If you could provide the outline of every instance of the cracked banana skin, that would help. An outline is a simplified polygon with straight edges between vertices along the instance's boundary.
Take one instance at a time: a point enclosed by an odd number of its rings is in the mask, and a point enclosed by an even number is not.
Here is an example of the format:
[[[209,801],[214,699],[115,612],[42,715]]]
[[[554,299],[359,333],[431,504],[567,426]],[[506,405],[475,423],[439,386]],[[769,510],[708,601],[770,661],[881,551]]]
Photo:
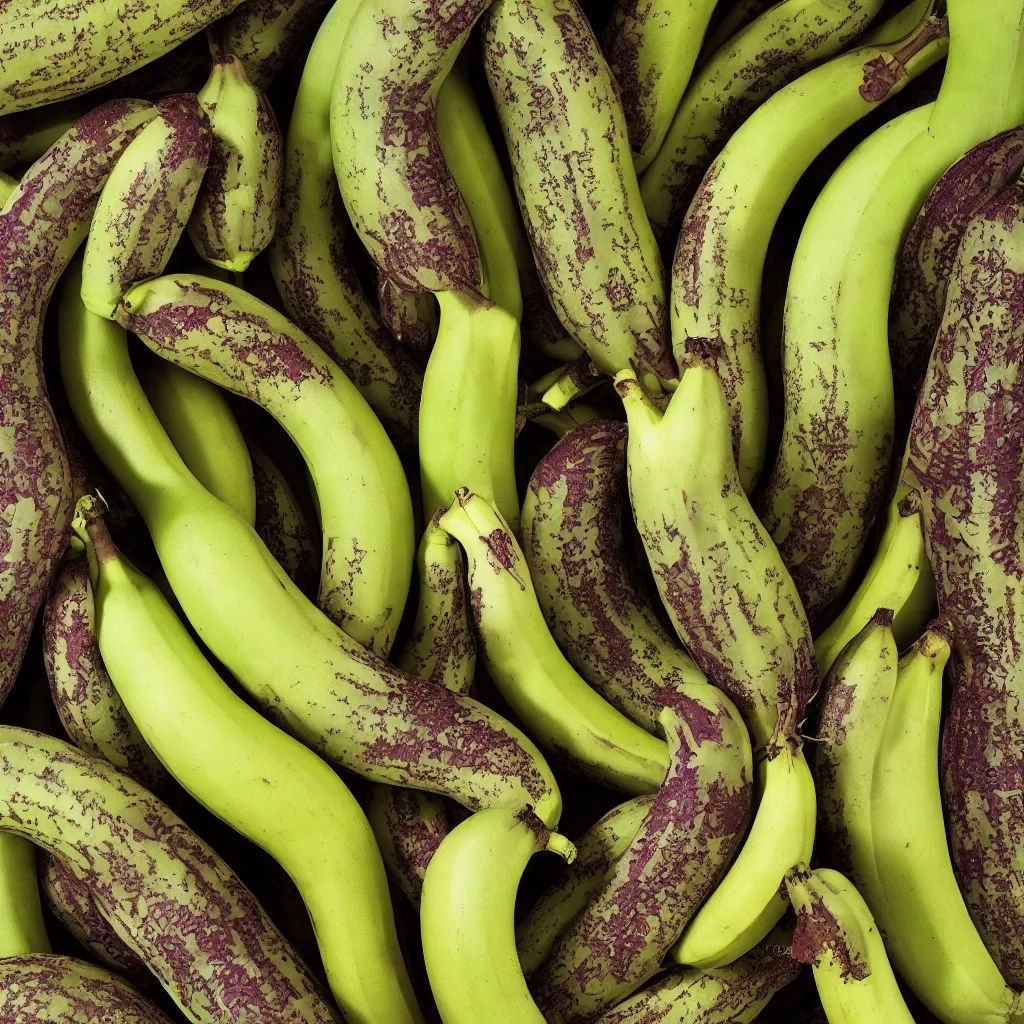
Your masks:
[[[96,593],[99,646],[113,683],[146,740],[181,785],[205,807],[274,857],[296,884],[310,914],[331,989],[346,1018],[357,1024],[411,1024],[422,1021],[399,948],[385,872],[369,823],[354,797],[329,765],[265,719],[231,691],[211,667],[156,586],[124,560],[108,533],[98,500],[88,496],[78,501],[75,532],[86,546]]]
[[[543,819],[556,824],[562,807],[558,787],[540,751],[519,730],[480,703],[400,671],[353,640],[300,593],[249,525],[198,483],[181,460],[145,398],[128,361],[125,331],[118,325],[87,313],[73,289],[64,291],[59,322],[62,379],[73,411],[94,449],[128,493],[145,520],[173,592],[199,637],[273,720],[336,765],[344,765],[371,780],[439,792],[469,807],[532,805]]]
[[[767,437],[768,396],[761,351],[760,308],[762,271],[770,237],[784,205],[803,172],[835,137],[893,96],[945,54],[949,39],[945,19],[929,15],[903,40],[857,48],[805,73],[758,108],[736,131],[705,174],[683,222],[672,266],[671,331],[673,349],[681,374],[689,366],[708,361],[716,366],[731,410],[734,448],[745,490],[752,491],[762,471]]]

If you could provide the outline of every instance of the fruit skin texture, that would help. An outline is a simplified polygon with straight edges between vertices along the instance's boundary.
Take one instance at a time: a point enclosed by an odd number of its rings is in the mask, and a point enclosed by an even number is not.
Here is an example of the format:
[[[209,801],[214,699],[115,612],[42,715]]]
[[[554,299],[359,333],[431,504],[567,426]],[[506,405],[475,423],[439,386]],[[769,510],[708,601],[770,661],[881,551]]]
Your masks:
[[[612,76],[589,24],[574,0],[499,0],[491,5],[483,21],[484,64],[513,167],[517,197],[544,287],[564,330],[583,347],[603,372],[614,373],[636,362],[642,370],[670,380],[677,375],[668,347],[668,323],[661,257],[644,212],[632,163],[625,121]]]
[[[113,164],[132,138],[157,113],[152,105],[137,101],[114,101],[87,114],[26,172],[0,212],[0,345],[5,357],[0,383],[0,430],[12,440],[0,450],[0,704],[6,698],[19,670],[33,622],[56,570],[69,536],[72,500],[69,464],[43,381],[42,354],[43,321],[53,289],[87,232],[96,201]]]
[[[942,764],[944,801],[957,877],[971,916],[1006,980],[1012,985],[1024,984],[1024,886],[1019,865],[1020,819],[1018,793],[1024,786],[1024,727],[1019,706],[1022,691],[1017,646],[1024,567],[1018,554],[1022,541],[1019,511],[1024,500],[1024,378],[1021,374],[1024,280],[1024,187],[1013,184],[985,205],[967,226],[949,282],[944,316],[915,412],[903,481],[920,489],[927,550],[935,574],[940,614],[952,624],[954,646],[952,703],[943,735]]]
[[[122,939],[141,957],[176,1002],[196,1024],[219,1019],[328,1024],[337,1018],[288,943],[226,863],[159,800],[102,760],[88,756],[67,743],[31,731],[0,726],[0,825],[70,860],[94,893],[98,906]],[[140,904],[160,912],[139,914]]]
[[[531,981],[531,991],[550,1024],[575,1024],[588,1020],[623,999],[658,972],[665,955],[727,867],[744,835],[749,819],[753,775],[748,737],[741,722],[725,708],[717,716],[697,702],[679,696],[659,717],[669,748],[671,766],[629,848],[617,859],[607,881],[564,934]]]
[[[122,0],[90,0],[68,6],[48,0],[6,0],[0,7],[0,63],[4,70],[0,93],[0,115],[45,105],[112,83],[155,59],[237,7],[239,0],[200,0],[184,4],[177,0],[163,0],[147,5],[127,3]]]
[[[115,974],[76,958],[52,955],[24,955],[0,961],[0,1016],[20,1024],[94,1024],[99,1020],[110,1024],[171,1024],[170,1019],[152,1003]]]

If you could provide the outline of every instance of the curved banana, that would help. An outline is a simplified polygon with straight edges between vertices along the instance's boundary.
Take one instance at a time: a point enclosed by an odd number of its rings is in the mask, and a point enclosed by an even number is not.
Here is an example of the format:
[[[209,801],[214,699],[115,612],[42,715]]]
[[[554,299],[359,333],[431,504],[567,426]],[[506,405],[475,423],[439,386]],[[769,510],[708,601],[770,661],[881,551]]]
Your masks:
[[[742,723],[725,709],[717,716],[690,705],[682,716],[665,706],[658,720],[669,747],[670,767],[632,843],[615,862],[605,883],[561,937],[530,983],[534,997],[550,1024],[590,1019],[626,997],[657,973],[664,956],[730,863],[748,824],[752,783],[752,765],[748,738]]]
[[[285,145],[282,198],[275,235],[265,254],[286,312],[319,346],[331,355],[383,421],[399,429],[405,437],[415,437],[422,374],[414,362],[388,334],[359,283],[354,267],[352,232],[343,207],[334,170],[330,139],[330,96],[337,56],[358,3],[335,3],[320,28],[306,61],[290,118]]]
[[[480,703],[395,669],[346,634],[301,594],[248,525],[198,483],[184,465],[145,398],[129,363],[125,332],[117,325],[87,313],[73,289],[64,290],[59,327],[62,377],[69,401],[91,444],[140,509],[174,594],[204,643],[267,713],[334,764],[343,764],[369,779],[445,793],[469,807],[533,805],[544,820],[556,823],[562,806],[558,787],[541,753],[521,731]]]
[[[660,254],[644,213],[629,148],[626,125],[616,85],[587,20],[574,0],[495,0],[483,20],[484,64],[511,160],[518,201],[544,287],[564,328],[587,352],[602,371],[610,374],[637,363],[642,373],[668,380],[678,375],[669,352],[666,299]]]
[[[103,186],[86,240],[82,269],[82,294],[87,310],[112,320],[126,289],[137,281],[163,273],[189,219],[209,161],[213,137],[208,119],[195,94],[183,93],[156,101],[157,114],[123,151]]]
[[[545,826],[529,808],[518,811],[495,809],[479,811],[453,829],[437,850],[425,875],[420,915],[422,940],[429,981],[443,1024],[544,1024],[545,1020],[530,995],[517,958],[514,934],[514,911],[517,886],[532,855],[549,849],[571,862],[576,852],[571,843]]]
[[[656,791],[661,784],[669,763],[667,745],[625,718],[585,683],[561,654],[543,619],[522,552],[509,527],[491,501],[460,488],[450,509],[439,518],[438,525],[458,540],[466,554],[474,620],[480,642],[480,654],[498,690],[539,743],[567,762],[572,769],[596,780],[611,789],[636,794]]]
[[[798,917],[793,939],[793,957],[803,962],[812,964],[816,987],[829,1022],[867,1024],[915,1024],[907,1008],[886,955],[884,945],[866,904],[854,886],[839,872],[828,869],[809,870],[802,864],[787,877],[788,893]]]
[[[399,948],[384,869],[370,826],[354,797],[328,764],[266,720],[233,693],[210,666],[157,588],[122,559],[107,531],[97,502],[87,496],[78,502],[74,529],[87,548],[96,594],[99,646],[112,680],[143,735],[180,784],[205,807],[272,855],[294,881],[310,914],[332,993],[348,1019],[359,1024],[399,1024],[422,1021]]]
[[[85,111],[78,109],[78,104],[61,103],[36,111],[25,111],[0,117],[0,170],[6,170],[21,164],[29,165],[37,160],[73,126],[75,122]],[[0,189],[0,206],[5,202],[10,189]],[[10,187],[17,183],[14,179],[10,179]]]
[[[654,233],[669,256],[674,251],[681,223],[709,165],[748,116],[772,94],[815,65],[842,51],[857,37],[882,6],[884,0],[858,0],[851,4],[837,4],[832,0],[786,0],[771,6],[730,38],[697,70],[673,112],[664,139],[641,176],[640,193]],[[886,38],[900,38],[901,32]]]
[[[5,832],[0,834],[0,959],[34,953],[49,953],[51,948],[42,911],[37,873],[37,848],[25,837]]]
[[[524,973],[528,978],[541,967],[558,940],[586,908],[594,896],[606,884],[619,857],[627,851],[638,833],[654,800],[654,795],[642,795],[631,799],[613,808],[586,831],[575,843],[577,854],[575,859],[565,867],[559,879],[543,893],[516,927],[516,940],[519,959]]]
[[[149,358],[139,361],[138,376],[146,396],[189,470],[213,494],[232,508],[251,526],[256,522],[256,497],[252,460],[231,409],[219,387],[163,359]]]
[[[183,274],[149,280],[133,287],[124,298],[121,315],[124,324],[159,355],[217,385],[257,402],[280,422],[298,446],[311,473],[320,511],[323,539],[319,606],[351,636],[384,656],[389,651],[406,602],[414,550],[412,505],[402,465],[379,420],[338,367],[309,339],[277,311],[238,288],[202,276]]]
[[[945,1024],[997,1024],[1022,1018],[1020,997],[1007,986],[969,916],[955,877],[947,843],[939,779],[940,722],[943,698],[942,674],[950,655],[949,641],[942,630],[931,628],[899,661],[897,685],[890,702],[875,763],[870,798],[872,837],[878,876],[885,902],[884,921],[886,948],[897,971],[929,1009]]]
[[[602,48],[618,85],[636,172],[641,175],[661,148],[688,84],[717,0],[687,0],[676,4],[668,0],[617,0],[602,38]]]
[[[732,413],[734,447],[745,489],[750,492],[762,471],[767,435],[767,390],[761,356],[759,313],[763,265],[770,237],[784,205],[801,175],[816,157],[840,133],[895,94],[944,55],[949,41],[944,19],[929,14],[912,33],[899,41],[854,49],[805,74],[775,94],[743,123],[708,169],[683,222],[672,268],[671,336],[680,372],[702,361],[716,366]]]
[[[114,101],[89,112],[28,170],[0,210],[0,348],[3,352],[5,397],[0,405],[0,433],[18,443],[0,445],[0,617],[0,705],[6,697],[19,671],[32,626],[68,542],[72,509],[70,468],[45,387],[42,359],[43,321],[55,285],[88,231],[90,219],[104,183],[120,153],[157,112],[151,104],[135,101]],[[0,62],[8,41],[6,34],[0,46]]]
[[[208,116],[213,136],[208,168],[188,223],[189,236],[200,257],[209,264],[240,273],[269,245],[274,233],[283,183],[283,141],[276,117],[265,95],[248,81],[242,61],[230,54],[215,59],[209,78],[197,96]]]
[[[872,44],[880,42],[885,42],[901,37],[912,30],[915,26],[931,7],[932,0],[906,0],[899,9],[886,20],[871,28],[864,36],[862,40],[863,44]]]

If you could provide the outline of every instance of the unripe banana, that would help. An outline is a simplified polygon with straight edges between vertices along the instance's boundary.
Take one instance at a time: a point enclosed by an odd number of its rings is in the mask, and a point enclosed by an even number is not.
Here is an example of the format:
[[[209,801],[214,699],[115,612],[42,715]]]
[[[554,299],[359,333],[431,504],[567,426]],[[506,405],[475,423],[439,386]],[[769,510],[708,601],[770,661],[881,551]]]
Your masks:
[[[787,877],[787,888],[798,918],[793,938],[793,957],[803,962],[812,964],[815,983],[829,1022],[867,1024],[914,1024],[889,963],[879,932],[863,899],[852,884],[837,871],[822,868],[813,872],[802,865]]]
[[[0,66],[4,67],[0,90],[0,115],[42,106],[111,83],[160,56],[238,6],[239,0],[204,0],[183,4],[178,0],[161,0],[145,6],[119,0],[88,0],[70,7],[47,0],[19,0],[0,9]]]
[[[358,391],[327,356],[280,313],[236,287],[195,275],[171,275],[138,284],[125,296],[121,316],[125,325],[157,354],[219,386],[257,402],[281,423],[300,449],[312,476],[320,511],[323,541],[319,605],[350,636],[386,656],[406,604],[414,548],[412,506],[404,470],[384,429]]]
[[[72,501],[69,465],[44,385],[42,358],[43,323],[52,290],[78,247],[84,241],[100,191],[117,158],[139,130],[157,114],[153,105],[136,101],[118,101],[100,107],[85,116],[28,170],[0,210],[0,347],[4,354],[4,399],[0,408],[0,432],[18,442],[0,447],[0,615],[0,704],[5,699],[19,671],[34,620],[65,548],[69,534]]]
[[[288,127],[282,200],[274,239],[267,250],[268,262],[287,314],[337,362],[382,419],[408,437],[415,437],[422,375],[414,361],[391,339],[360,285],[354,267],[354,243],[335,177],[330,140],[330,96],[337,56],[358,3],[335,3],[322,25],[307,58]]]
[[[510,529],[492,502],[461,488],[452,505],[439,519],[439,526],[458,540],[466,553],[474,619],[480,643],[480,655],[504,699],[542,745],[567,762],[574,770],[597,780],[609,788],[635,794],[655,791],[662,783],[669,761],[666,745],[624,717],[587,685],[562,656],[544,621],[522,552]]]
[[[702,361],[716,366],[733,416],[733,443],[744,487],[750,493],[763,467],[767,434],[767,390],[761,356],[759,315],[762,271],[770,237],[787,198],[808,166],[836,136],[895,94],[944,55],[949,39],[944,19],[929,14],[912,33],[900,41],[854,49],[805,74],[770,98],[744,122],[709,168],[682,224],[672,270],[672,345],[681,371]]]
[[[25,111],[0,117],[0,169],[4,170],[22,164],[32,164],[38,159],[71,128],[84,111],[79,109],[77,104],[55,104],[54,106],[31,112]],[[0,204],[6,200],[8,193],[4,192],[0,194]]]
[[[156,102],[157,116],[140,132],[117,161],[100,194],[85,247],[82,271],[83,302],[90,311],[112,320],[126,289],[139,280],[162,274],[186,226],[210,158],[212,135],[207,117],[195,94],[184,93],[167,97]]]
[[[561,938],[530,983],[534,996],[550,1024],[575,1024],[588,1020],[625,998],[656,974],[667,952],[729,864],[745,833],[749,818],[753,774],[748,737],[742,723],[725,709],[717,716],[692,703],[675,710],[666,706],[658,719],[669,747],[670,769],[629,848],[616,861],[609,878]]]
[[[34,844],[25,837],[5,832],[0,834],[0,959],[25,954],[50,952],[50,944],[42,912],[37,874],[37,852]]]
[[[513,168],[516,192],[542,282],[562,325],[606,374],[637,364],[641,371],[669,380],[677,375],[669,350],[666,299],[660,254],[644,212],[631,159],[626,125],[614,80],[588,22],[574,0],[499,0],[491,5],[483,24],[484,63]]]
[[[68,956],[25,955],[3,959],[0,963],[0,1018],[24,1024],[93,1024],[100,1020],[107,1024],[171,1024],[170,1019],[150,1001],[117,976],[91,964]]]
[[[581,403],[576,403],[570,407],[559,412],[554,412],[547,409],[528,412],[528,420],[554,432],[559,439],[584,424],[603,417],[594,407]]]
[[[295,953],[228,865],[159,800],[104,761],[85,754],[66,742],[10,726],[1,726],[0,739],[0,826],[68,859],[89,885],[101,910],[117,932],[144,961],[189,1019],[198,1024],[213,1019],[312,1024],[334,1024],[335,1015]]]
[[[283,181],[283,141],[276,117],[265,95],[250,83],[240,60],[230,54],[215,60],[209,79],[199,93],[199,100],[209,119],[214,138],[208,168],[188,224],[189,236],[200,258],[218,267],[237,272],[243,272],[255,257],[268,246],[274,234]]]
[[[533,854],[550,849],[571,862],[576,852],[569,841],[550,830],[529,808],[518,811],[497,808],[477,812],[450,832],[431,861],[424,883],[420,919],[427,973],[443,1024],[544,1024],[545,1019],[530,996],[516,953],[514,930],[515,897],[522,874]]]

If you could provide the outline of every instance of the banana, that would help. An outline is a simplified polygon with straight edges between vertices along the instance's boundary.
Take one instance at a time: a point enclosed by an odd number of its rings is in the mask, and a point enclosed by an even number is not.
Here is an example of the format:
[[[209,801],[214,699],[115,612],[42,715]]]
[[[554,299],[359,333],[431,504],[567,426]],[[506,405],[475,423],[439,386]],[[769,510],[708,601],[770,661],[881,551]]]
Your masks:
[[[874,767],[870,793],[870,812],[875,863],[884,899],[884,924],[886,947],[895,968],[923,1002],[944,1024],[992,1024],[1021,1019],[1020,997],[1007,986],[973,924],[958,887],[948,849],[940,789],[939,749],[943,670],[950,655],[949,641],[941,629],[932,628],[899,660],[898,679],[889,707]]]
[[[250,439],[245,441],[250,456],[255,494],[255,530],[275,558],[303,594],[315,590],[318,576],[318,555],[311,528],[295,495],[282,473],[266,453]]]
[[[94,758],[61,740],[9,725],[0,727],[0,826],[68,859],[89,886],[100,909],[122,939],[140,956],[189,1019],[199,1024],[212,1019],[334,1024],[335,1015],[293,950],[229,866],[176,815],[141,786],[100,759]]]
[[[528,978],[541,967],[558,940],[586,908],[594,896],[608,881],[619,857],[627,851],[638,833],[654,800],[654,795],[642,795],[631,799],[613,808],[586,831],[575,843],[577,854],[575,859],[565,867],[559,879],[542,894],[516,927],[516,941],[520,963],[524,973]]]
[[[399,1024],[422,1021],[399,949],[384,868],[370,826],[352,794],[328,765],[251,709],[213,670],[156,587],[124,561],[108,534],[97,500],[85,497],[77,504],[75,530],[87,548],[96,597],[99,647],[113,682],[145,738],[177,780],[200,803],[275,858],[295,883],[311,916],[331,990],[347,1019],[360,1024]]]
[[[122,303],[122,322],[159,355],[217,385],[257,402],[280,422],[298,446],[312,475],[321,515],[323,543],[319,606],[350,635],[386,657],[406,603],[414,550],[412,506],[405,475],[394,448],[372,410],[328,356],[277,311],[238,288],[202,276],[182,274],[153,279],[131,288]]]
[[[213,139],[208,168],[188,223],[189,236],[200,257],[211,265],[243,273],[255,257],[269,245],[274,233],[283,180],[283,141],[276,117],[265,95],[248,81],[242,61],[231,54],[215,59],[210,75],[197,97],[209,117]]]
[[[809,870],[803,865],[787,877],[787,889],[798,918],[793,938],[793,957],[803,962],[812,964],[816,987],[828,1020],[833,1024],[913,1024],[913,1019],[900,992],[877,928],[863,899],[852,884],[839,872],[828,869]]]
[[[1019,709],[1022,686],[1017,651],[1022,573],[1016,553],[1022,540],[1019,513],[1024,487],[1022,470],[1024,387],[1020,356],[1024,325],[1019,309],[1020,277],[1024,269],[1024,184],[1006,187],[977,213],[965,230],[947,292],[945,312],[915,413],[903,482],[920,490],[926,549],[934,571],[941,618],[951,623],[955,650],[952,697],[943,735],[942,765],[944,802],[955,871],[971,917],[1006,981],[1015,988],[1024,983],[1024,904],[1019,857],[1019,780],[1024,753],[1024,730]]]
[[[657,973],[665,955],[733,858],[748,823],[751,795],[752,767],[749,743],[743,724],[725,709],[717,716],[689,705],[682,716],[665,706],[658,720],[669,747],[670,765],[666,777],[629,848],[616,860],[608,878],[585,909],[567,929],[530,983],[534,997],[550,1024],[587,1021],[628,996]]]
[[[117,976],[91,964],[68,956],[22,955],[0,961],[0,1015],[19,1024],[92,1024],[99,1020],[112,1024],[171,1024],[170,1019],[155,1005]]]
[[[858,48],[800,76],[757,109],[733,135],[707,171],[683,221],[672,269],[671,336],[679,371],[703,361],[716,365],[733,417],[733,443],[744,487],[750,493],[762,470],[767,436],[767,390],[761,356],[759,316],[762,273],[769,240],[785,203],[801,175],[824,148],[843,131],[888,99],[943,56],[949,43],[945,20],[930,13],[911,34],[896,42]]]
[[[138,361],[138,375],[146,396],[186,465],[204,487],[231,507],[251,526],[256,522],[256,495],[251,457],[231,409],[219,388],[200,377],[162,359],[148,358]]]
[[[898,651],[906,649],[922,631],[934,612],[935,602],[934,577],[927,557],[920,513],[920,496],[915,492],[900,488],[887,508],[885,526],[876,551],[859,586],[838,615],[814,642],[820,676],[825,676],[846,646],[867,623],[878,608],[890,608],[894,611],[892,630]]]
[[[401,289],[393,280],[378,274],[378,309],[381,319],[394,337],[419,365],[425,364],[436,339],[439,324],[437,304],[432,293],[417,293]]]
[[[658,976],[650,984],[597,1019],[596,1024],[737,1024],[751,1024],[776,993],[795,979],[804,966],[787,954],[792,938],[792,929],[777,928],[760,944],[732,964],[712,969],[677,967]]]
[[[217,49],[222,53],[235,55],[242,63],[248,78],[257,89],[265,91],[278,72],[283,69],[299,47],[308,29],[321,19],[331,5],[330,0],[245,0],[231,14],[220,21],[213,30]]]
[[[542,281],[560,322],[606,374],[637,364],[652,380],[675,378],[676,370],[668,350],[668,331],[662,261],[643,208],[631,160],[626,125],[615,82],[590,27],[574,0],[495,0],[483,20],[484,64],[513,167],[516,193]]]
[[[237,7],[240,0],[201,0],[183,5],[179,0],[162,0],[146,5],[135,5],[118,0],[87,0],[69,7],[46,0],[20,0],[15,4],[5,4],[0,13],[0,66],[4,67],[0,88],[0,115],[42,106],[89,91],[115,81],[155,59]]]
[[[420,474],[424,517],[428,521],[435,513],[448,508],[458,487],[466,487],[494,502],[513,529],[518,529],[520,504],[516,484],[514,459],[520,334],[516,319],[501,307],[481,298],[453,291],[438,292],[442,321],[424,378],[419,427]]]
[[[458,540],[466,554],[474,620],[482,658],[501,695],[539,743],[557,755],[573,769],[614,790],[638,794],[657,790],[670,763],[666,744],[629,721],[586,684],[561,654],[543,619],[522,552],[509,527],[493,503],[463,488],[457,491],[452,507],[439,518],[438,525]]]
[[[877,860],[873,837],[872,776],[897,681],[898,651],[891,631],[892,611],[879,608],[866,626],[849,643],[826,676],[822,688],[814,766],[818,798],[819,834],[827,863],[846,874],[863,894],[884,932],[886,926],[885,899],[878,876]]]
[[[872,27],[864,36],[862,40],[862,44],[871,44],[888,41],[899,38],[911,31],[931,7],[931,0],[906,0],[901,7],[886,20]]]
[[[666,0],[617,0],[602,38],[602,48],[618,86],[636,173],[641,175],[661,148],[688,84],[717,0],[685,0],[681,4]]]
[[[570,842],[550,829],[528,808],[518,811],[497,808],[479,811],[453,829],[440,846],[426,871],[420,915],[422,940],[429,981],[443,1024],[544,1024],[545,1019],[531,997],[517,958],[514,935],[514,906],[521,877],[533,854],[548,850],[555,852],[571,863],[576,851]]]
[[[37,855],[35,846],[27,838],[9,833],[0,833],[0,959],[34,953],[49,953],[51,948],[42,911],[39,886],[37,880]]]
[[[399,671],[350,638],[300,593],[249,526],[199,484],[181,461],[143,394],[129,362],[124,331],[117,325],[87,313],[73,288],[64,290],[58,323],[62,377],[69,401],[91,444],[140,509],[173,592],[202,641],[271,717],[336,765],[341,763],[373,781],[413,786],[449,795],[469,807],[533,805],[544,820],[557,823],[562,804],[557,785],[539,750],[519,730],[480,703]]]
[[[5,170],[23,164],[32,164],[38,159],[72,127],[77,119],[85,112],[70,104],[56,104],[51,108],[45,108],[39,111],[15,113],[0,117],[0,170]],[[0,194],[0,206],[6,199],[9,191],[5,189]]]
[[[287,131],[281,204],[275,235],[265,254],[287,314],[340,365],[381,419],[408,437],[415,437],[422,372],[388,334],[361,287],[354,268],[357,255],[335,177],[330,140],[330,95],[337,56],[358,3],[335,3],[322,24],[306,60]]]
[[[673,112],[663,140],[640,178],[640,193],[652,227],[663,251],[673,252],[683,219],[708,166],[751,113],[770,96],[815,65],[842,51],[857,37],[882,6],[884,0],[857,0],[849,4],[838,4],[831,0],[786,0],[761,13],[723,44],[693,77]],[[901,32],[887,38],[900,39]]]
[[[157,115],[123,152],[105,183],[94,213],[84,251],[82,274],[83,301],[91,312],[113,319],[125,290],[138,280],[163,273],[173,251],[185,229],[209,161],[213,136],[208,119],[195,94],[172,95],[156,102]]]
[[[551,411],[546,407],[542,410],[528,410],[528,420],[552,431],[560,438],[584,424],[603,417],[594,407],[581,403],[577,403],[560,412]]]
[[[4,352],[0,384],[5,396],[0,406],[0,599],[0,704],[5,699],[19,671],[32,626],[68,541],[72,508],[70,469],[44,383],[42,359],[43,324],[50,296],[62,272],[87,234],[91,217],[104,182],[119,155],[156,112],[152,104],[119,100],[88,113],[28,170],[0,210],[0,348]]]

